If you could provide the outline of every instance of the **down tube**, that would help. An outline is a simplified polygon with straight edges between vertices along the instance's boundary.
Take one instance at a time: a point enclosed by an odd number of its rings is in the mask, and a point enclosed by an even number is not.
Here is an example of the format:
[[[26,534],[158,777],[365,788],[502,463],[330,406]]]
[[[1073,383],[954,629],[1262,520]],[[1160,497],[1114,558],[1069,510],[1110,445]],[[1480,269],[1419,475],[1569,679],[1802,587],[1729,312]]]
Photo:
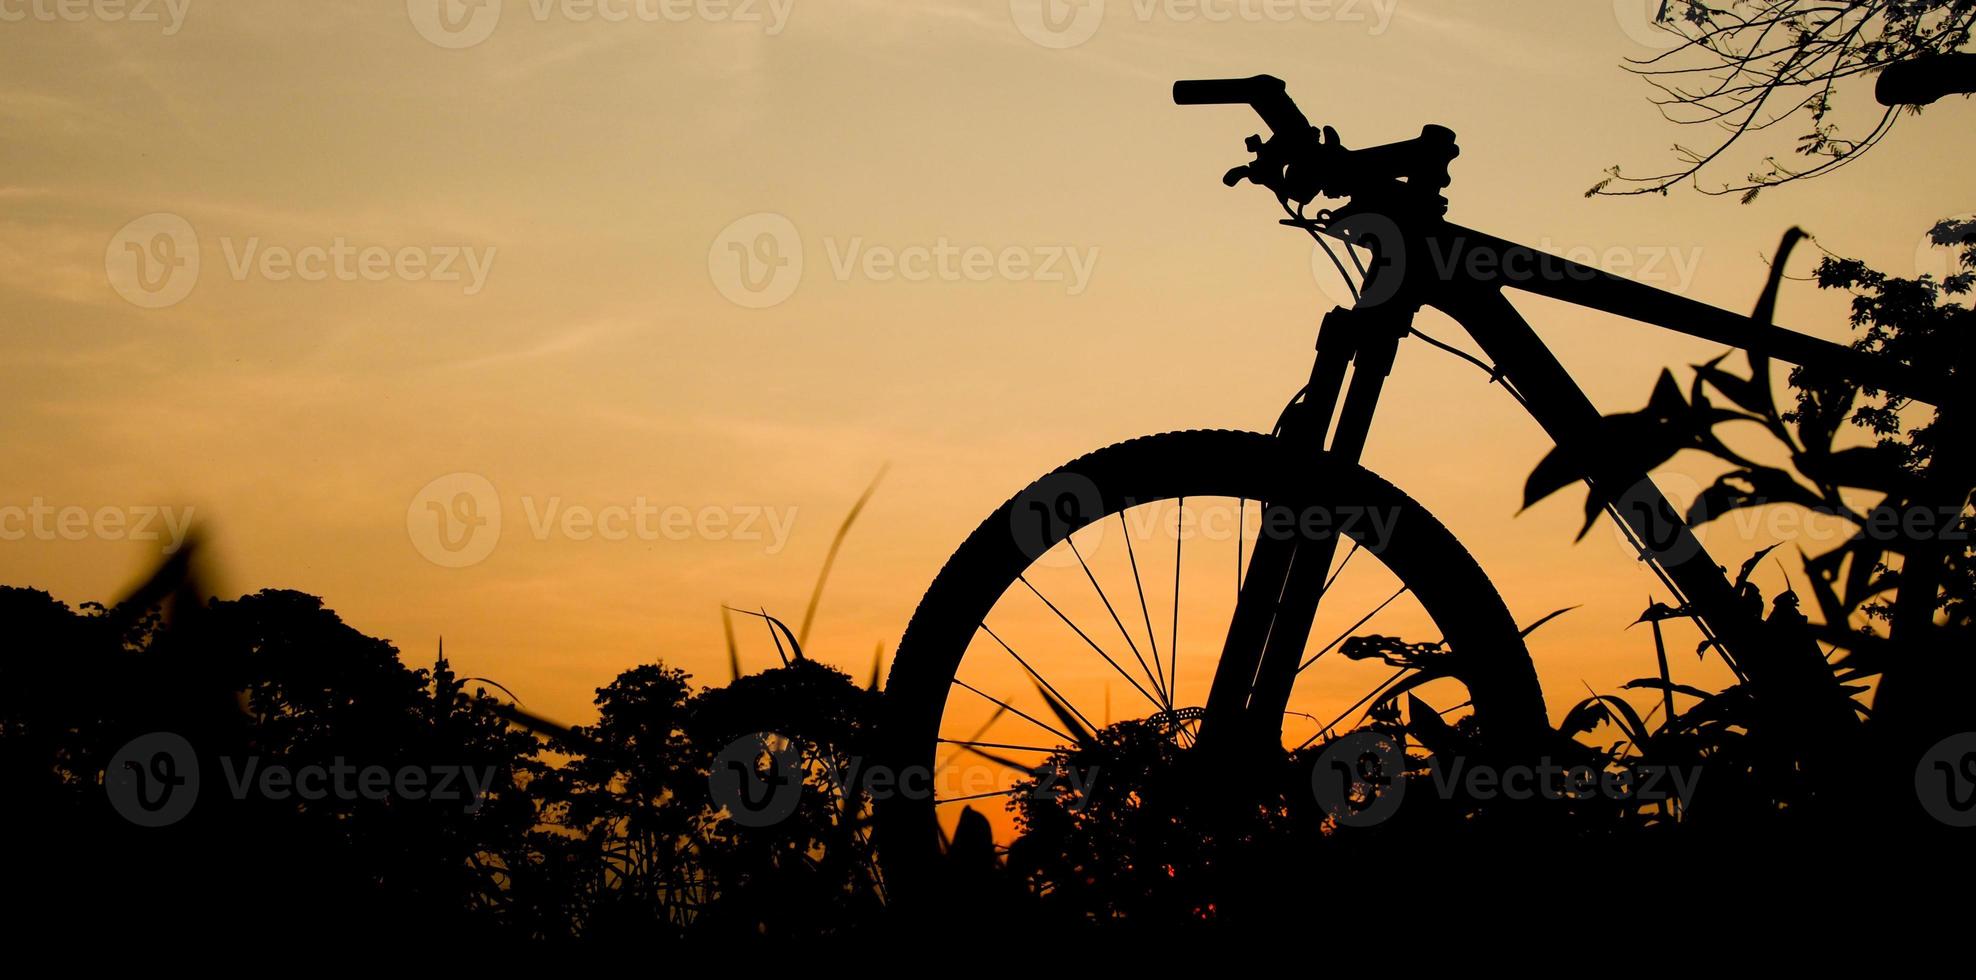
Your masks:
[[[1739,675],[1742,655],[1751,648],[1752,631],[1760,625],[1738,606],[1732,588],[1718,565],[1649,477],[1602,441],[1598,411],[1522,316],[1498,290],[1481,288],[1449,290],[1432,303],[1461,324],[1523,397],[1532,416],[1579,467],[1594,490],[1610,501],[1644,546],[1643,557],[1659,565],[1723,643],[1725,659]]]

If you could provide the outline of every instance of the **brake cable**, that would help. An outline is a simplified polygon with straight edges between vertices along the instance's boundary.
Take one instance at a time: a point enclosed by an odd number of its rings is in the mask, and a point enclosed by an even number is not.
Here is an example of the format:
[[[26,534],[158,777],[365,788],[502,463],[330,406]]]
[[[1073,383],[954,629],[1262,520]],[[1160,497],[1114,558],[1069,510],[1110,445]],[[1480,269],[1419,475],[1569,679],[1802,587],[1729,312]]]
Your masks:
[[[1658,561],[1652,557],[1644,542],[1625,521],[1612,501],[1604,501],[1602,511],[1620,529],[1622,536],[1677,602],[1677,608],[1690,608],[1688,598]],[[1408,334],[1473,365],[1488,374],[1491,383],[1500,385],[1526,411],[1530,408],[1524,397],[1496,366],[1489,364],[1469,353],[1433,337],[1409,324]],[[1292,208],[1287,196],[1278,194],[1279,203],[1292,220],[1283,222],[1305,230],[1325,253],[1339,274],[1355,303],[1360,298],[1359,290],[1332,249],[1315,227],[1315,222],[1304,214],[1305,203]],[[1272,429],[1272,435],[1279,434],[1292,409],[1307,396],[1308,388],[1306,384],[1291,398]],[[1722,649],[1714,630],[1698,616],[1691,616],[1707,642]],[[1348,244],[1345,251],[1362,279],[1366,271]],[[1741,680],[1747,680],[1741,668],[1723,652],[1724,661]],[[1588,492],[1596,492],[1588,482]]]
[[[1324,238],[1313,226],[1313,221],[1302,213],[1307,204],[1300,204],[1293,209],[1288,196],[1278,193],[1278,200],[1280,205],[1291,219],[1291,224],[1304,230],[1323,250],[1336,269],[1355,303],[1359,298],[1359,291],[1352,278]],[[1347,245],[1346,251],[1351,258],[1354,267],[1359,269],[1362,278],[1365,273],[1356,256]]]

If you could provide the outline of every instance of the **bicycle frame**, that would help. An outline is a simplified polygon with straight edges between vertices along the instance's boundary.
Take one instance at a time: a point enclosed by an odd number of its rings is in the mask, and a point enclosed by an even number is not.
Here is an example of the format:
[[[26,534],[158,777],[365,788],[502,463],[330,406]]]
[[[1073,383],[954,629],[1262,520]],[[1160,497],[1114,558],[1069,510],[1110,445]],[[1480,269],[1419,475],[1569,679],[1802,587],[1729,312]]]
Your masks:
[[[1601,443],[1598,410],[1502,291],[1515,288],[1787,361],[1940,406],[1950,397],[1945,380],[1871,358],[1844,346],[1781,328],[1421,214],[1375,215],[1397,232],[1370,241],[1374,255],[1364,297],[1354,308],[1336,308],[1323,320],[1309,387],[1284,418],[1280,437],[1355,464],[1365,448],[1377,403],[1399,344],[1421,306],[1436,307],[1462,325],[1517,394],[1527,411],[1577,466],[1593,494],[1626,505],[1611,509],[1674,594],[1692,610],[1732,670],[1741,678],[1761,620],[1740,603],[1728,578],[1646,473]],[[1260,538],[1249,564],[1204,713],[1201,744],[1225,744],[1232,717],[1250,737],[1280,738],[1281,721],[1337,545],[1334,535],[1321,541]],[[1374,214],[1355,203],[1313,229],[1355,244],[1369,243],[1344,230],[1351,218]],[[1407,199],[1396,183],[1385,204]],[[1502,733],[1512,742],[1538,733]],[[1542,275],[1518,274],[1517,268],[1548,270]]]

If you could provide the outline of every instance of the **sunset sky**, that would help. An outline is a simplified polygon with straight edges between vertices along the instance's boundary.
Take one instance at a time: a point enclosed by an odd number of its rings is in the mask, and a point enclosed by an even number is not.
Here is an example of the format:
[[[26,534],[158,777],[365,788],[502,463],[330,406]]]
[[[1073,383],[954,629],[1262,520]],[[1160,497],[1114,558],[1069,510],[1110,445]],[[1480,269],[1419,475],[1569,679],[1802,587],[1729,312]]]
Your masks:
[[[0,509],[0,583],[42,588],[71,603],[113,599],[159,558],[162,542],[130,539],[152,507],[206,527],[220,594],[284,587],[320,595],[350,623],[428,664],[439,636],[461,673],[497,679],[536,711],[575,723],[592,719],[591,693],[626,667],[660,658],[711,684],[725,680],[721,603],[798,618],[836,526],[881,465],[891,467],[843,549],[811,637],[812,654],[864,678],[876,645],[891,650],[926,584],[981,517],[1035,476],[1087,450],[1147,432],[1206,427],[1266,429],[1308,372],[1317,319],[1340,295],[1264,191],[1218,184],[1258,122],[1243,109],[1171,105],[1173,79],[1278,74],[1311,118],[1359,145],[1409,138],[1428,122],[1456,130],[1452,219],[1738,311],[1751,307],[1782,229],[1802,224],[1827,248],[1906,275],[1933,220],[1969,210],[1970,108],[1959,99],[1902,123],[1879,150],[1831,178],[1767,192],[1751,205],[1689,193],[1617,200],[1582,196],[1610,164],[1649,173],[1710,134],[1665,123],[1620,61],[1657,51],[1632,2],[1219,3],[1220,23],[1187,6],[1111,0],[1093,21],[1040,21],[1025,0],[637,5],[528,2],[440,11],[424,2],[156,3],[157,21],[64,18],[12,3],[0,35]],[[1605,526],[1574,546],[1583,492],[1570,489],[1517,517],[1523,478],[1548,446],[1537,427],[1471,366],[1415,343],[1403,348],[1366,463],[1425,503],[1469,545],[1522,620],[1582,603],[1532,638],[1552,712],[1653,670],[1651,637],[1623,629],[1658,592]],[[1714,357],[1712,345],[1517,298],[1603,410],[1639,408],[1659,370]],[[462,495],[499,501],[499,534],[470,554],[435,546],[428,501],[450,508]],[[1842,339],[1844,299],[1796,282],[1779,304],[1783,325]],[[1782,537],[1819,552],[1837,543],[1788,525],[1706,535],[1725,564]],[[1714,473],[1706,459],[1681,457],[1662,484],[1683,501]],[[780,281],[736,283],[742,253],[780,264]],[[744,662],[774,663],[765,632],[743,622]],[[1712,684],[1721,668],[1683,654],[1676,679]],[[164,284],[131,271],[139,256],[181,271]],[[1850,93],[1855,123],[1876,116],[1864,93]],[[1420,326],[1452,341],[1454,325],[1430,313]],[[1758,577],[1767,593],[1784,583],[1775,563]]]

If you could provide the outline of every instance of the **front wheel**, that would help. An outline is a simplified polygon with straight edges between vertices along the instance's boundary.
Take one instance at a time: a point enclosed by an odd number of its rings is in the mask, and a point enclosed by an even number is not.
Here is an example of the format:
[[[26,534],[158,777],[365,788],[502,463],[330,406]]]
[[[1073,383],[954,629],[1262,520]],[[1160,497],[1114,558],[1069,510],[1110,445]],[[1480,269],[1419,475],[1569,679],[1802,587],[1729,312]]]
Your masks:
[[[1399,490],[1356,464],[1292,453],[1282,441],[1260,433],[1188,430],[1140,438],[1098,450],[1045,475],[992,513],[954,553],[921,600],[903,636],[885,688],[886,713],[879,749],[894,773],[932,774],[923,791],[890,793],[876,802],[880,859],[895,900],[938,881],[943,833],[969,801],[1006,803],[1030,772],[1067,744],[1120,722],[1147,718],[1183,748],[1191,739],[1219,659],[1246,560],[1263,534],[1342,538],[1302,667],[1344,646],[1321,670],[1301,670],[1280,730],[1286,751],[1344,730],[1394,677],[1390,666],[1373,657],[1353,659],[1347,638],[1364,632],[1446,640],[1445,665],[1434,685],[1462,687],[1481,731],[1532,732],[1545,725],[1539,684],[1513,617],[1475,561],[1440,522]],[[1019,831],[1012,818],[985,821],[1004,843]],[[1305,502],[1295,515],[1259,503],[1292,499]]]

